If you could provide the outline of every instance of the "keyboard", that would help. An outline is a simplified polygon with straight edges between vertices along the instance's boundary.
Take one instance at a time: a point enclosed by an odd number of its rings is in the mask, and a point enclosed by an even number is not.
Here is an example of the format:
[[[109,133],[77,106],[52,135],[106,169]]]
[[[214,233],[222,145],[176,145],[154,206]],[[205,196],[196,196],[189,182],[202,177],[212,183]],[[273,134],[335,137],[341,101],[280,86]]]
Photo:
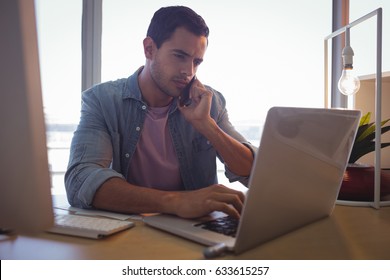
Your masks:
[[[99,239],[130,228],[134,226],[134,222],[119,220],[111,219],[99,217],[93,217],[65,214],[67,215],[60,215],[56,214],[54,218],[54,226],[47,231],[53,233],[76,236],[90,238],[95,239]]]
[[[229,216],[224,216],[226,217],[217,218],[217,219],[201,223],[194,225],[204,229],[212,231],[229,236],[234,237],[236,236],[239,220],[231,217]]]

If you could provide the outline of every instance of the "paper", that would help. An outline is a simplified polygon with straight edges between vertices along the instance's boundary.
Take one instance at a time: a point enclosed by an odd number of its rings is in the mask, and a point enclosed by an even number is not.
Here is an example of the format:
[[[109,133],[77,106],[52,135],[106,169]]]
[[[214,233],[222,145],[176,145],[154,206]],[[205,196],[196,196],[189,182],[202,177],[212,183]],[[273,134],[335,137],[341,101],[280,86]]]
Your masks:
[[[83,209],[70,206],[67,206],[63,207],[59,206],[57,207],[53,207],[57,209],[66,210],[72,212],[72,214],[80,215],[93,216],[105,217],[120,220],[126,220],[130,219],[141,220],[141,217],[138,215],[134,215],[124,214],[106,211],[87,209]]]

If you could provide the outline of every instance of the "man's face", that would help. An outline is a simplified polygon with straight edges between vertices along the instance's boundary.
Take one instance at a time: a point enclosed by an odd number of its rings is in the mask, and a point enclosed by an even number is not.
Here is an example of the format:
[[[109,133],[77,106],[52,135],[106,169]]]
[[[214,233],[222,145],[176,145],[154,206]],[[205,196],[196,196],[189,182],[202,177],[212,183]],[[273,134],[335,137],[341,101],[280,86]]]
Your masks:
[[[164,42],[158,50],[157,48],[150,62],[150,73],[153,80],[157,87],[165,94],[171,97],[178,97],[181,93],[183,89],[190,81],[194,76],[198,67],[201,63],[207,47],[207,38],[203,36],[197,36],[183,28],[178,28],[173,34],[170,39]]]

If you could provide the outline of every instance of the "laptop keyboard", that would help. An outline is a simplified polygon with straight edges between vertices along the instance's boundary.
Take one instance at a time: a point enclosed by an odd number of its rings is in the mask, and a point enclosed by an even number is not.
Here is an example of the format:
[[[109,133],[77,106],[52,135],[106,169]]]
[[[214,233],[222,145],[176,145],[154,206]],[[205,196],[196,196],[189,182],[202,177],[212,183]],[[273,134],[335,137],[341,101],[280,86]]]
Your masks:
[[[239,220],[231,217],[230,216],[227,216],[213,220],[197,224],[194,226],[200,227],[204,229],[212,231],[229,236],[234,237],[236,236]]]

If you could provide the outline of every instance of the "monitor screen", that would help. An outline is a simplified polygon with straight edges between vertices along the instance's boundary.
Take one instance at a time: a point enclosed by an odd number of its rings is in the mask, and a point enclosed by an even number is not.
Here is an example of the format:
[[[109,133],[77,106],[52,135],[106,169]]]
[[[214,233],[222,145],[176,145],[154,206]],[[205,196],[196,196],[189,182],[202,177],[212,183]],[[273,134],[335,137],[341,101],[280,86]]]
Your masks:
[[[40,78],[34,0],[20,1],[0,1],[0,8],[0,74],[0,120],[1,124],[0,141],[0,228],[3,232],[10,230],[22,233],[32,233],[41,231],[51,226],[53,222],[53,214],[46,142],[46,136]]]

